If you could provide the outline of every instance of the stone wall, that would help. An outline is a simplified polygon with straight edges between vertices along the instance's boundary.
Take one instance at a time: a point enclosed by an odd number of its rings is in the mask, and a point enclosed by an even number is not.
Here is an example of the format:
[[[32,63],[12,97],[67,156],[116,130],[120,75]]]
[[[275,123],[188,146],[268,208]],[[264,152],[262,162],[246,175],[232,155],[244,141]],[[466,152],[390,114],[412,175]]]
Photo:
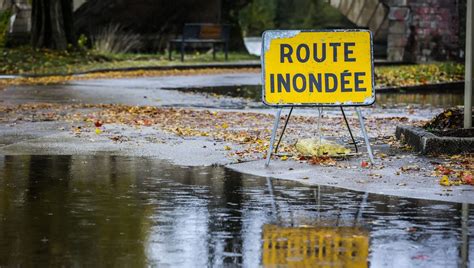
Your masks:
[[[368,28],[373,32],[375,45],[385,47],[388,61],[423,61],[453,59],[459,56],[459,0],[330,0],[330,4],[335,7],[350,20],[359,26]]]
[[[388,60],[395,61],[423,61],[451,59],[457,57],[459,50],[459,14],[458,1],[450,0],[389,0],[384,2],[389,8],[388,20],[389,24],[387,40],[387,48]]]

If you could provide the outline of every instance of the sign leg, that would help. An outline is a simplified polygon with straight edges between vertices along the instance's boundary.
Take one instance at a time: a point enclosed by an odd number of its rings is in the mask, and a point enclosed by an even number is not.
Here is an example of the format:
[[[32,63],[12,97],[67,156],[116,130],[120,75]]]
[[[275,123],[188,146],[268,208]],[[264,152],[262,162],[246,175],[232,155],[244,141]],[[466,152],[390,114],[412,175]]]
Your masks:
[[[279,122],[282,110],[282,108],[280,108],[277,112],[276,114],[272,132],[270,142],[266,160],[265,167],[268,167],[271,157],[275,140],[276,134],[278,127]]]
[[[286,129],[294,107],[292,106],[290,110],[288,115],[287,116],[283,129],[276,146],[274,152],[276,154],[278,150],[279,146],[281,142]]]
[[[361,111],[360,111],[359,107],[355,107],[359,119],[361,131],[363,136],[364,136],[365,141],[371,164],[374,165],[375,163],[371,147],[368,136],[366,131],[364,122]]]
[[[344,111],[343,106],[340,106],[340,109],[342,113],[344,121],[345,121],[346,126],[348,130],[353,143],[355,147],[355,152],[358,153],[358,147],[353,135],[349,124]]]

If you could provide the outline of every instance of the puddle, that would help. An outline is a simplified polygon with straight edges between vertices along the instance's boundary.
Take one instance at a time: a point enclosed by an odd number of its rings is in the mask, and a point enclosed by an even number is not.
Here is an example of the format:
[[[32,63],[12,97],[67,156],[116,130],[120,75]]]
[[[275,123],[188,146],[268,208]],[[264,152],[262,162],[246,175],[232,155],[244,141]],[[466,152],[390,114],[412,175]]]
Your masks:
[[[474,217],[471,209],[460,204],[382,196],[326,187],[310,186],[241,174],[222,167],[179,167],[154,159],[107,156],[0,156],[0,266],[171,266],[175,267],[270,266],[307,267],[321,265],[356,267],[468,267],[473,247],[471,239]]]
[[[412,93],[406,91],[394,92],[393,91],[387,92],[382,91],[377,93],[376,105],[392,106],[405,105],[427,106],[443,108],[463,105],[463,91],[455,91],[437,90],[437,92],[421,91],[413,90]],[[261,102],[262,94],[262,90],[261,86],[222,86],[218,87],[180,88],[174,89],[184,92],[203,93],[218,96],[241,97],[241,98],[250,99],[257,102]]]

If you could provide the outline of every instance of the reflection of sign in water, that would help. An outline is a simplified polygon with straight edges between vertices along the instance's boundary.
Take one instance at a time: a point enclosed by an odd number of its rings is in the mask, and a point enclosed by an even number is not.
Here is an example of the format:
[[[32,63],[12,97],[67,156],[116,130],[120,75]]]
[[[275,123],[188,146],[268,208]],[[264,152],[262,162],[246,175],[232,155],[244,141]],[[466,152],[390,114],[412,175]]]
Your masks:
[[[281,227],[273,225],[265,225],[263,229],[263,259],[262,263],[264,267],[277,267],[281,266],[288,267],[367,267],[368,250],[369,244],[369,235],[367,231],[357,227]]]
[[[274,106],[314,105],[323,106],[340,105],[369,105],[375,102],[373,70],[372,44],[370,31],[362,30],[339,31],[266,31],[263,36],[263,54],[262,58],[263,74],[263,100],[266,104]]]

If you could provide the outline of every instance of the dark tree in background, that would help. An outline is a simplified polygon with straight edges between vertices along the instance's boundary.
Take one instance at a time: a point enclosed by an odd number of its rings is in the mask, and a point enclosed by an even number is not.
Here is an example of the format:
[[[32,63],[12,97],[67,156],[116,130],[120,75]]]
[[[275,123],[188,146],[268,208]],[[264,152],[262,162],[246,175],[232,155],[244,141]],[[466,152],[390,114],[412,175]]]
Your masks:
[[[226,23],[231,25],[230,39],[229,48],[232,50],[237,51],[246,50],[243,42],[242,30],[239,21],[239,14],[241,10],[251,2],[251,0],[222,0],[222,22]]]
[[[75,40],[73,24],[73,5],[72,0],[33,0],[32,5],[32,27],[31,38],[32,46],[36,48],[45,48],[61,50],[67,49],[68,44],[75,44]]]
[[[78,35],[83,34],[91,39],[107,25],[120,25],[125,31],[140,34],[145,44],[144,51],[152,51],[161,50],[165,48],[169,39],[173,38],[182,33],[182,28],[185,23],[220,23],[231,24],[231,38],[230,49],[235,50],[244,49],[241,31],[238,21],[239,10],[252,0],[137,0],[89,0],[74,12],[74,22],[76,31]]]
[[[313,29],[336,28],[350,28],[357,27],[344,16],[335,8],[328,4],[328,0],[252,0],[250,4],[243,8],[240,13],[240,23],[243,29],[248,36],[260,36],[264,30],[273,29]]]

